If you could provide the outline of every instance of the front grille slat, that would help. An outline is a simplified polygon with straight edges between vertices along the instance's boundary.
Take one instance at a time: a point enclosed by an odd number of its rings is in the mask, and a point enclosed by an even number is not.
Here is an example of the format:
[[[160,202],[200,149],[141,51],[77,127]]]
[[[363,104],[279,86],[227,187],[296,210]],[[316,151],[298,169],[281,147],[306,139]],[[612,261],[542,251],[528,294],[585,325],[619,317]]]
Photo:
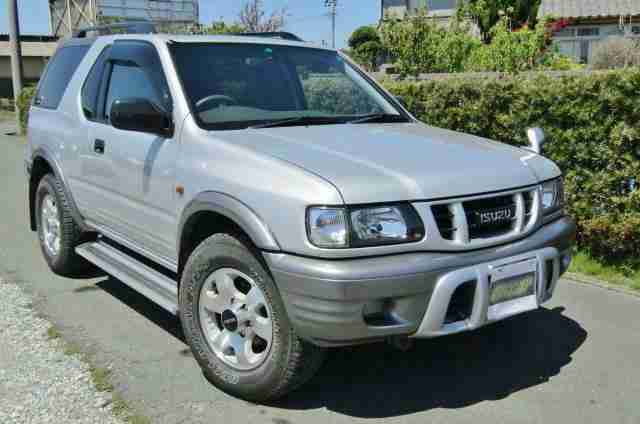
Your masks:
[[[433,215],[437,225],[442,238],[449,240],[453,240],[455,233],[457,229],[454,223],[454,216],[449,209],[448,205],[435,205],[431,207]]]
[[[536,191],[531,190],[477,199],[459,201],[456,203],[431,205],[431,212],[442,238],[446,240],[467,243],[477,240],[484,240],[503,237],[509,234],[524,231],[535,218],[537,208],[534,207],[537,200]],[[460,224],[467,227],[461,229]]]

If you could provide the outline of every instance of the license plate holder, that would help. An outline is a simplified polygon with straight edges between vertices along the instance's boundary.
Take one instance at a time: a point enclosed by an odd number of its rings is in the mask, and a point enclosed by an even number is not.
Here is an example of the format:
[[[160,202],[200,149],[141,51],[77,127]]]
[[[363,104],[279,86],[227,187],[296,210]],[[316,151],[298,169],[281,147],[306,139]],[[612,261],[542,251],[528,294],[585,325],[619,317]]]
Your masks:
[[[537,272],[537,259],[530,259],[509,264],[500,265],[492,268],[489,278],[490,280],[490,293],[489,304],[494,305],[529,296],[535,295],[536,290]]]

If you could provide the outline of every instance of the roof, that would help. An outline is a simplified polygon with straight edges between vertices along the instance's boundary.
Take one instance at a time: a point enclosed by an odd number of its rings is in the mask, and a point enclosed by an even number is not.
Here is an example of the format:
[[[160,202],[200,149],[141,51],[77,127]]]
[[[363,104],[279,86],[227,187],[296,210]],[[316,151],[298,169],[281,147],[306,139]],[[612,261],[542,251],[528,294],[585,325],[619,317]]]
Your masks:
[[[558,18],[590,18],[603,17],[640,16],[640,0],[543,0],[539,9],[539,16],[552,15]]]
[[[73,38],[66,41],[64,45],[75,44],[91,44],[98,39],[104,39],[117,40],[121,39],[154,41],[184,43],[226,43],[249,44],[292,46],[304,47],[328,50],[334,50],[329,48],[319,46],[308,42],[304,42],[285,40],[278,38],[225,35],[186,35],[164,34],[116,34],[96,37],[82,38]]]

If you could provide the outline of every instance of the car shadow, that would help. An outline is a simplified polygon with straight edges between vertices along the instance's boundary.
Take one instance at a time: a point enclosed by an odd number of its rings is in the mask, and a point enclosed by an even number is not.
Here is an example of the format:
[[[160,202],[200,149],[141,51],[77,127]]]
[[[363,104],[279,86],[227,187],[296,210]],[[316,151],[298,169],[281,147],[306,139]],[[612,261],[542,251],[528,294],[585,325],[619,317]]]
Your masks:
[[[564,315],[564,308],[558,307],[552,309],[542,308],[472,332],[428,340],[418,340],[415,347],[409,352],[398,351],[386,343],[382,343],[329,350],[327,360],[315,377],[302,388],[283,399],[268,405],[275,408],[299,410],[324,408],[349,416],[363,418],[383,418],[400,416],[437,408],[461,408],[482,402],[503,399],[519,391],[546,383],[572,361],[572,355],[586,340],[588,333],[575,321]],[[111,276],[97,285],[181,341],[186,342],[178,319]],[[191,355],[187,345],[179,354],[185,356]]]
[[[575,321],[563,315],[564,308],[541,309],[471,332],[429,340],[420,340],[410,352],[403,353],[386,344],[378,344],[331,351],[328,360],[313,380],[298,391],[274,405],[285,409],[315,409],[321,407],[350,416],[364,418],[382,418],[399,416],[437,408],[461,408],[481,402],[502,399],[516,392],[545,383],[572,360],[572,355],[586,340],[587,332]]]
[[[186,344],[179,319],[141,294],[131,288],[110,275],[108,278],[95,284],[100,288],[132,309],[167,332],[173,337]]]

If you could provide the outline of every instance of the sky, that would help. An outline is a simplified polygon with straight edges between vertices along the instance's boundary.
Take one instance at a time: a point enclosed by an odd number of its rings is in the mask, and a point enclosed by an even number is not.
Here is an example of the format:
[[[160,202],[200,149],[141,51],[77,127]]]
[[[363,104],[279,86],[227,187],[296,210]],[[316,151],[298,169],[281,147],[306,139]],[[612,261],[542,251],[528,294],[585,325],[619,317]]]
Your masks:
[[[324,41],[330,44],[331,40],[331,20],[327,14],[328,10],[324,5],[325,0],[264,0],[265,8],[268,12],[286,7],[287,11],[287,23],[285,30],[293,32],[306,40],[320,43]],[[338,48],[345,47],[349,36],[359,26],[377,23],[380,13],[380,0],[338,0],[338,13],[336,21],[336,40]],[[20,19],[21,33],[26,34],[49,34],[50,30],[48,6],[48,0],[19,0]],[[239,0],[200,0],[200,21],[205,24],[221,19],[228,22],[237,21],[238,14],[244,1]],[[7,0],[0,0],[0,33],[7,33]]]

